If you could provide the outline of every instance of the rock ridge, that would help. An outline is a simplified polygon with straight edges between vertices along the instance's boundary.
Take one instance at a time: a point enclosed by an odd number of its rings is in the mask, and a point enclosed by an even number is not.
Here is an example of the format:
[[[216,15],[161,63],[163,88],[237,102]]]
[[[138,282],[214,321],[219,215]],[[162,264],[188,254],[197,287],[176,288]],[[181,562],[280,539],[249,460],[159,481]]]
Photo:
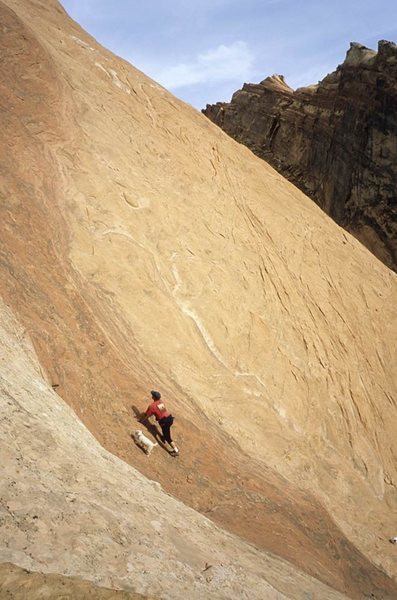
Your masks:
[[[103,585],[159,595],[158,569],[166,565],[178,576],[178,598],[194,597],[190,587],[196,585],[196,597],[276,598],[274,587],[284,596],[330,598],[396,597],[396,564],[387,539],[395,525],[396,497],[396,277],[284,177],[149,78],[109,52],[68,18],[54,0],[0,0],[1,87],[0,188],[0,260],[1,294],[20,324],[15,336],[0,333],[2,426],[0,431],[3,463],[1,559],[29,569],[87,578]],[[176,417],[174,431],[181,452],[180,460],[172,459],[160,443],[150,460],[131,441],[135,415],[147,407],[148,389],[159,388]],[[22,361],[20,343],[30,341],[37,356],[35,374]],[[287,101],[292,95],[276,75],[267,83],[281,88]],[[169,579],[171,599],[176,597],[174,580]],[[186,531],[187,514],[197,525]],[[147,574],[141,559],[152,564]]]
[[[230,104],[222,102],[207,106],[202,112],[236,140],[246,145],[256,154],[267,161],[308,195],[338,223],[355,236],[389,267],[396,270],[397,266],[397,47],[393,42],[380,40],[377,52],[355,42],[351,43],[344,62],[317,84],[292,90],[279,75],[267,78],[258,84],[246,84],[233,94]]]

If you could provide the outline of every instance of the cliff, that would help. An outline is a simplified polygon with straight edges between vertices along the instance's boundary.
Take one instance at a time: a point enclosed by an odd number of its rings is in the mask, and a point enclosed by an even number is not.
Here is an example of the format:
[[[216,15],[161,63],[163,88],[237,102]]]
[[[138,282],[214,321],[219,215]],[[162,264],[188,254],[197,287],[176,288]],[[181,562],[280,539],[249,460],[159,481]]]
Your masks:
[[[351,236],[343,231],[295,186],[197,112],[99,44],[70,19],[55,0],[1,0],[0,7],[1,80],[0,193],[0,374],[2,473],[1,483],[0,560],[40,574],[72,577],[105,587],[167,599],[330,599],[374,597],[391,600],[397,595],[395,554],[388,538],[395,533],[396,491],[396,276]],[[150,389],[159,389],[175,419],[173,434],[182,454],[172,459],[160,441],[149,459],[132,441],[136,414],[146,409]]]
[[[254,153],[263,158],[301,189],[342,226],[355,236],[389,267],[396,270],[397,264],[397,85],[397,48],[394,43],[381,41],[377,53],[358,44],[352,43],[343,64],[316,85],[292,91],[281,76],[270,77],[258,84],[246,84],[234,94],[230,103],[219,103],[207,106],[203,113],[235,139],[249,147]]]

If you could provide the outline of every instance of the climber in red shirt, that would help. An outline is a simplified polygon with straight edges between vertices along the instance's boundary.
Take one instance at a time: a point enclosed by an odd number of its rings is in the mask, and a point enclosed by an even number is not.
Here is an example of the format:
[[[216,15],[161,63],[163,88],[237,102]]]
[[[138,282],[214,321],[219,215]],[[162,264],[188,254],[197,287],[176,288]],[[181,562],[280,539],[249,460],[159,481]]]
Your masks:
[[[152,402],[148,407],[144,415],[141,419],[142,422],[154,415],[162,430],[162,434],[161,438],[163,442],[168,442],[172,449],[170,453],[174,456],[178,456],[179,451],[176,445],[171,438],[171,427],[174,421],[174,417],[167,411],[164,403],[161,399],[161,394],[157,391],[151,391]]]

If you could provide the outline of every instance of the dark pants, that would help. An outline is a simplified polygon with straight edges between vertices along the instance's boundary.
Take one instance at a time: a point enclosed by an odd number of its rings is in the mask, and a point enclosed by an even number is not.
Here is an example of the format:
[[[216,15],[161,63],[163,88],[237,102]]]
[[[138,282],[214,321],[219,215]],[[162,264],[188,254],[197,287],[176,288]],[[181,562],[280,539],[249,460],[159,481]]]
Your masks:
[[[171,415],[168,416],[163,418],[159,421],[162,431],[163,437],[165,441],[171,444],[172,440],[170,430],[175,418]]]

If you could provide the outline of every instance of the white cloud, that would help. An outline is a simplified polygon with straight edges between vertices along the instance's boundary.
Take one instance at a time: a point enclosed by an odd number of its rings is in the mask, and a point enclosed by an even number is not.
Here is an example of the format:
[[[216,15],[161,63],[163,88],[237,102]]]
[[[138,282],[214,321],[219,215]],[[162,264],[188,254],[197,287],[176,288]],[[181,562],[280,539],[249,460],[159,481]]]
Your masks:
[[[252,69],[254,58],[246,43],[242,41],[237,41],[230,45],[220,45],[216,48],[197,55],[192,61],[162,68],[156,72],[151,71],[151,76],[165,87],[169,89],[176,89],[200,83],[208,84],[208,83],[245,80]]]

